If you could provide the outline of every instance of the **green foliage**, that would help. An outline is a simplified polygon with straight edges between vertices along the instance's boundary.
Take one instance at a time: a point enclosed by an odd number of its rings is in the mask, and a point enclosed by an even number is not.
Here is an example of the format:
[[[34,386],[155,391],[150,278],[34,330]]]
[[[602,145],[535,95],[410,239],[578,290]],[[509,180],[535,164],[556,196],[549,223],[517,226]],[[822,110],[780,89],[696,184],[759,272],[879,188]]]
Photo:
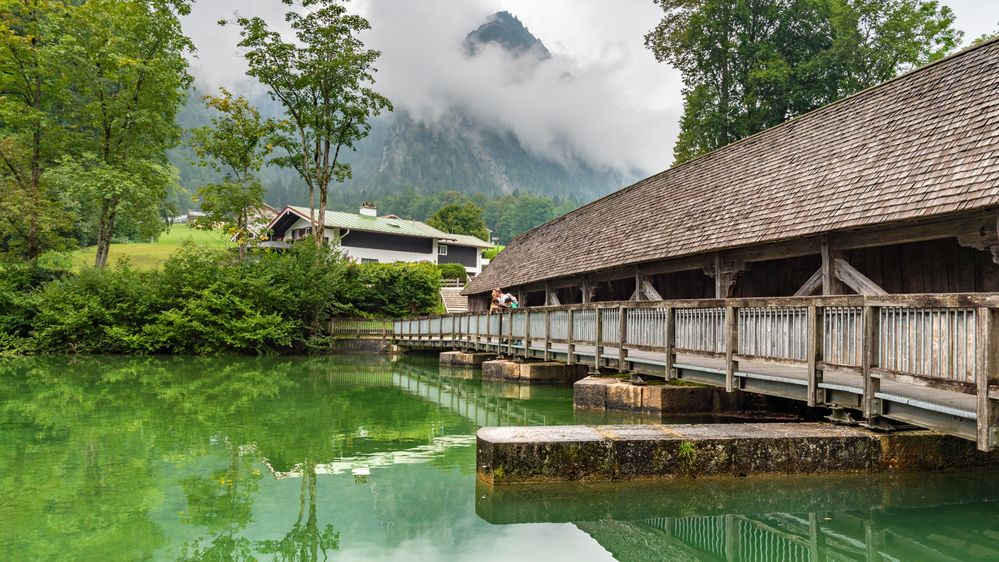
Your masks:
[[[448,233],[474,236],[482,240],[489,241],[489,232],[483,218],[484,209],[471,202],[466,202],[461,204],[451,204],[441,207],[427,220],[427,224]]]
[[[112,268],[87,268],[77,274],[69,274],[69,260],[41,260],[36,264],[4,264],[0,269],[0,352],[141,353],[192,353],[196,354],[304,352],[315,347],[315,341],[322,341],[330,318],[356,315],[393,317],[428,314],[437,308],[441,275],[434,264],[359,265],[347,262],[336,250],[301,243],[286,253],[257,252],[246,261],[236,261],[229,252],[187,246],[165,262],[163,270],[137,271],[125,260]]]
[[[353,310],[345,309],[344,312],[353,312],[365,315],[374,315],[399,318],[403,317],[425,315],[436,311],[440,297],[441,275],[437,265],[428,263],[394,263],[390,264],[352,264],[348,269],[345,278],[347,291],[342,302],[351,303]]]
[[[463,265],[455,263],[451,263],[449,264],[438,264],[438,268],[440,271],[440,275],[442,279],[459,279],[463,280],[468,276],[465,268]]]
[[[494,259],[499,253],[505,249],[505,246],[499,245],[492,248],[487,249],[483,251],[483,258],[490,260]]]
[[[683,73],[685,101],[680,134],[673,153],[678,164],[772,126],[941,57],[957,45],[963,34],[953,28],[953,11],[934,0],[766,0],[757,2],[720,0],[693,2],[688,0],[654,0],[666,12],[662,20],[644,39],[658,60],[668,62]]]
[[[44,180],[43,173],[66,149],[66,136],[58,117],[59,109],[66,103],[68,90],[60,78],[58,67],[59,39],[65,32],[65,5],[57,0],[37,0],[29,3],[19,0],[0,0],[0,251],[33,260],[49,250],[65,250],[71,246],[72,218],[65,212],[58,192]]]
[[[205,96],[205,104],[220,114],[212,119],[212,126],[195,129],[191,133],[191,147],[202,165],[224,174],[223,181],[204,185],[197,190],[197,197],[201,202],[201,208],[205,215],[199,222],[199,226],[210,229],[220,226],[235,239],[239,247],[240,259],[245,259],[247,246],[254,234],[262,225],[259,211],[263,206],[264,189],[256,176],[273,147],[267,141],[274,131],[274,122],[260,118],[260,114],[243,96],[235,97],[223,88],[219,97]]]
[[[327,210],[329,185],[334,179],[340,183],[350,177],[350,165],[340,158],[371,131],[370,120],[392,106],[388,99],[369,87],[374,81],[374,63],[381,53],[365,48],[358,35],[371,27],[363,17],[347,13],[344,2],[337,0],[282,0],[286,5],[302,7],[286,12],[285,19],[296,39],[290,42],[259,17],[237,18],[241,39],[239,46],[245,49],[249,75],[268,87],[273,98],[281,101],[287,118],[280,123],[276,142],[287,154],[273,160],[278,165],[296,170],[308,187],[310,209],[318,196],[318,216],[323,216]],[[316,243],[321,244],[325,230],[314,228]]]
[[[192,82],[185,55],[193,50],[193,43],[183,34],[179,17],[190,12],[189,0],[140,0],[129,2],[109,0],[91,0],[68,10],[68,33],[61,39],[59,69],[72,86],[73,93],[61,116],[69,122],[74,150],[63,158],[58,174],[61,185],[79,187],[69,195],[92,208],[98,249],[95,262],[98,267],[106,266],[109,246],[116,233],[116,224],[124,218],[143,225],[139,230],[162,229],[161,212],[163,201],[178,185],[176,170],[167,164],[166,151],[180,139],[175,117]],[[77,175],[85,179],[77,185]]]

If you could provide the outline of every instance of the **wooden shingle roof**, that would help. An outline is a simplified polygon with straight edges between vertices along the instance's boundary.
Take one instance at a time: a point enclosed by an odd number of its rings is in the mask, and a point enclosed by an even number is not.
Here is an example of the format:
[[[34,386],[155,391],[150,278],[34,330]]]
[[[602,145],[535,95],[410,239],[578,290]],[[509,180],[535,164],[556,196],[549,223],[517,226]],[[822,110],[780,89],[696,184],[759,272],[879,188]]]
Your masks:
[[[804,115],[636,183],[519,236],[466,288],[466,294],[481,293],[497,286],[510,287],[621,266],[827,233],[839,230],[999,206],[999,41],[992,40]]]

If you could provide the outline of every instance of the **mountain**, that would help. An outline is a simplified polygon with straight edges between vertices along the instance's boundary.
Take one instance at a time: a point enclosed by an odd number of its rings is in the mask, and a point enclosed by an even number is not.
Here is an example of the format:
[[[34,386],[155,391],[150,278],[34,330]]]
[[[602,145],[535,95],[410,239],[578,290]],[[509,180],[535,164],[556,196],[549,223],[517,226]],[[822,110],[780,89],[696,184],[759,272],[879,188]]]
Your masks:
[[[431,123],[418,119],[398,103],[394,112],[375,119],[369,135],[345,158],[352,166],[353,177],[342,185],[334,186],[334,203],[351,209],[361,200],[377,200],[388,195],[408,190],[423,194],[456,191],[469,194],[481,193],[492,197],[515,193],[531,193],[561,200],[572,200],[584,203],[603,195],[637,178],[638,174],[629,174],[596,165],[578,158],[558,161],[540,155],[526,148],[515,134],[481,122],[458,106],[451,107]],[[460,46],[466,57],[479,57],[487,46],[496,46],[517,59],[526,68],[552,60],[552,53],[510,12],[497,12],[466,36]],[[268,189],[267,202],[276,206],[307,203],[307,188],[293,171],[267,167],[261,176]],[[205,179],[205,172],[191,166],[189,150],[176,150],[173,159],[181,170],[183,182],[189,189]],[[181,115],[182,126],[193,127],[208,121],[207,111],[189,106]],[[281,107],[265,95],[257,94],[250,100],[266,115],[280,115]],[[189,105],[200,105],[200,95],[193,93]]]
[[[514,16],[510,12],[502,11],[491,15],[485,23],[467,35],[463,43],[463,47],[467,55],[474,56],[478,54],[484,46],[491,44],[497,45],[506,51],[517,56],[527,56],[540,60],[547,60],[551,58],[551,54],[541,41],[537,38]]]
[[[353,178],[343,188],[347,192],[362,190],[368,198],[376,199],[380,194],[410,187],[421,193],[447,190],[494,195],[523,192],[555,197],[571,197],[586,202],[620,187],[636,176],[605,168],[577,159],[559,162],[529,151],[515,135],[480,122],[459,107],[453,107],[434,122],[420,121],[403,107],[398,106],[392,114],[377,120],[371,134],[348,159],[353,169]],[[552,59],[551,51],[514,16],[508,12],[499,12],[490,16],[481,26],[467,34],[461,45],[465,56],[478,57],[486,46],[496,46],[522,61],[539,64]]]

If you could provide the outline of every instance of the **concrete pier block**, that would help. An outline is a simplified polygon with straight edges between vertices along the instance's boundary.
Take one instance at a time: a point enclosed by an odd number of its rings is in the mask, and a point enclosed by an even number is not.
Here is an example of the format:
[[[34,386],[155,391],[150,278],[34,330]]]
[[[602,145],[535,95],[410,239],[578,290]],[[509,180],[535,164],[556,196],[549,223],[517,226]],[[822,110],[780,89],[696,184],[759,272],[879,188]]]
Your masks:
[[[481,428],[477,436],[477,472],[480,479],[493,484],[524,482],[653,478],[677,478],[800,474],[861,473],[955,469],[999,465],[999,452],[984,453],[977,450],[973,442],[926,431],[918,431],[878,434],[864,430],[821,423],[748,424],[523,427]]]
[[[532,384],[571,384],[585,377],[587,370],[587,366],[578,364],[570,365],[554,362],[519,362],[507,360],[486,361],[482,366],[482,380],[501,380]]]
[[[470,352],[460,351],[452,351],[448,352],[444,352],[440,354],[439,364],[442,366],[467,366],[476,367],[481,366],[484,362],[495,359],[496,355],[489,353]]]
[[[718,413],[729,410],[727,402],[723,404],[716,396],[720,393],[719,388],[684,385],[657,384],[637,386],[619,378],[590,376],[574,383],[574,407],[581,408],[652,414],[697,414]]]

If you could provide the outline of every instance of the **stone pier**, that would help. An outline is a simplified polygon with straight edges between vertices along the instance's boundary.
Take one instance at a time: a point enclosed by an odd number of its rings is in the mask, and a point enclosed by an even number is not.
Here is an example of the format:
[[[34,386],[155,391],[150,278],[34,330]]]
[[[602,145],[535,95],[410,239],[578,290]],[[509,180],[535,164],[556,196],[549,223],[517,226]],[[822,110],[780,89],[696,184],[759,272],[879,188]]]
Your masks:
[[[638,386],[620,377],[606,376],[589,376],[574,383],[573,398],[575,408],[649,414],[722,414],[742,412],[779,412],[797,409],[793,402],[782,398],[738,391],[730,393],[721,388],[688,383],[654,383]]]
[[[679,478],[803,474],[951,470],[983,466],[999,466],[999,452],[983,453],[972,442],[927,431],[910,431],[878,435],[866,430],[821,423],[760,423],[754,424],[510,427],[480,429],[477,436],[477,475],[490,484],[527,482],[656,478]]]
[[[588,367],[581,364],[568,365],[563,363],[553,362],[521,362],[509,360],[486,361],[482,366],[482,380],[499,380],[531,384],[562,384],[569,385],[585,377],[588,371]]]
[[[440,366],[452,366],[475,367],[481,366],[486,362],[496,358],[496,354],[492,353],[471,352],[461,351],[440,352],[439,359]]]

